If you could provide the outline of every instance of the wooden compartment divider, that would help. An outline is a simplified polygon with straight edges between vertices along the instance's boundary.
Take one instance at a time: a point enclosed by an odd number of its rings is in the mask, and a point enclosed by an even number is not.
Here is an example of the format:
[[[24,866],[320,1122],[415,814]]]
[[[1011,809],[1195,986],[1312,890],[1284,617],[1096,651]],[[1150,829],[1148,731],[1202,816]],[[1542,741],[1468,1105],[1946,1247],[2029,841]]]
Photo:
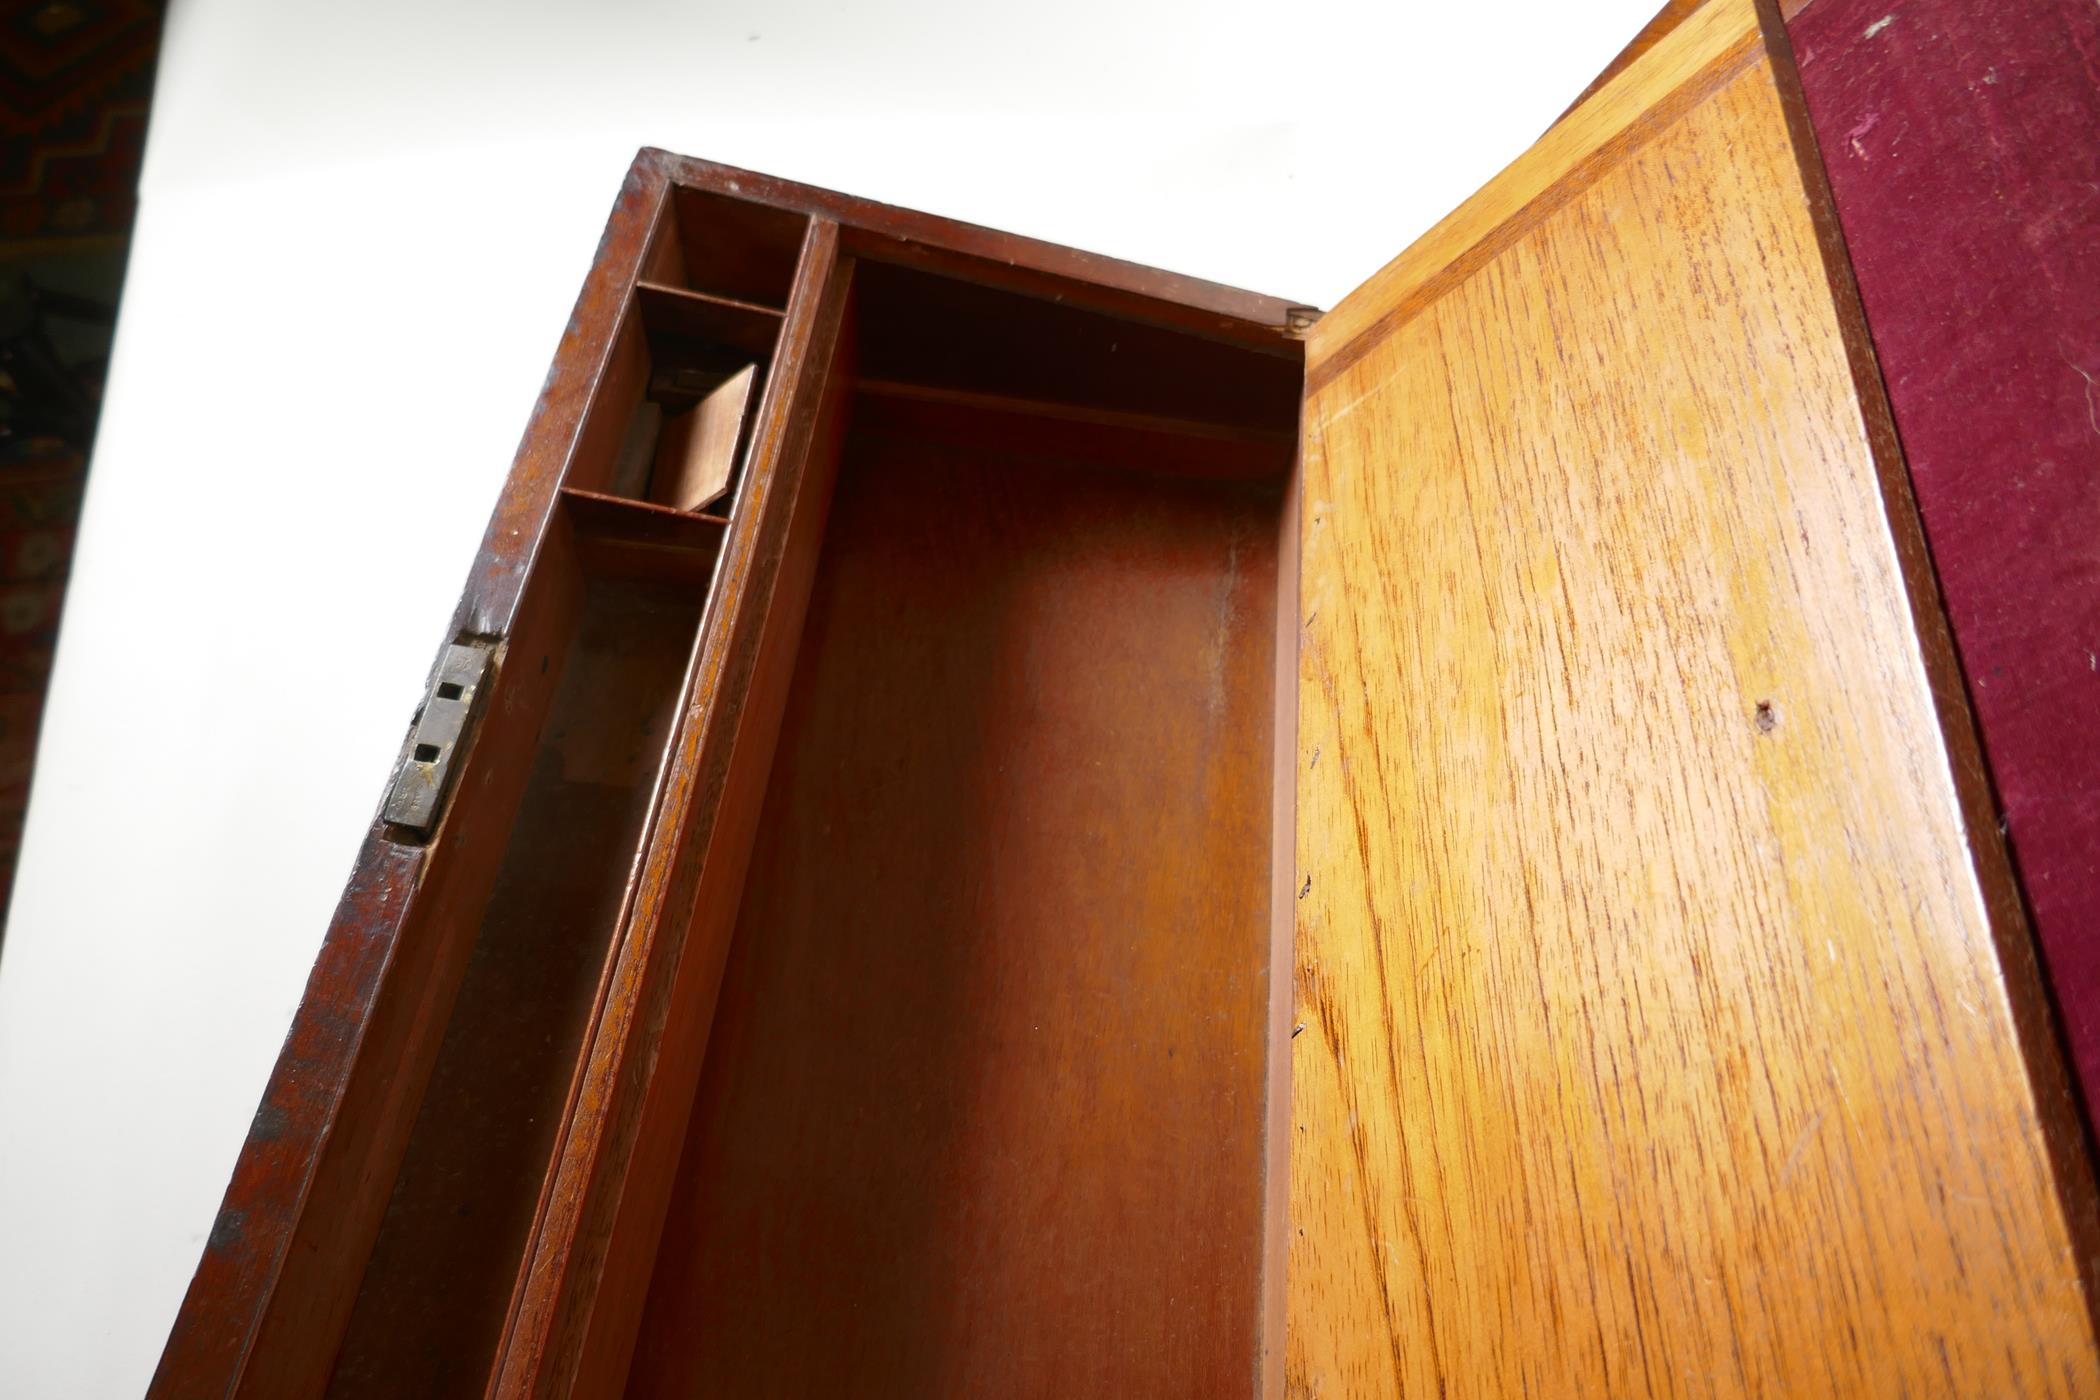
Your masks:
[[[728,516],[682,511],[644,501],[565,487],[561,496],[590,569],[600,575],[650,577],[705,587],[711,579],[729,521]]]
[[[762,402],[752,465],[725,516],[683,511],[573,485],[561,487],[553,537],[565,543],[535,561],[535,570],[575,574],[573,643],[589,664],[559,672],[528,783],[401,1168],[327,1388],[331,1396],[442,1394],[481,1387],[502,1366],[512,1323],[544,1261],[547,1212],[563,1201],[560,1162],[579,1115],[591,1125],[607,1016],[618,1024],[635,1003],[619,974],[635,942],[623,931],[659,919],[666,847],[684,827],[693,746],[706,717],[692,713],[697,673],[707,665],[711,586],[731,535],[746,554],[780,516],[766,509],[777,473],[794,478],[807,437],[807,400],[825,384],[822,367]],[[612,411],[650,391],[634,359],[650,330],[640,297],[631,304],[594,412]],[[819,294],[839,276],[829,237],[811,236],[821,251],[810,275]],[[662,288],[655,304],[738,307],[707,295]],[[786,313],[739,307],[743,322],[778,333]],[[807,304],[788,358],[798,365],[813,329]],[[732,592],[746,587],[749,569],[732,570]],[[589,480],[588,453],[570,469]],[[751,348],[770,358],[772,339]]]
[[[770,360],[780,334],[785,311],[733,299],[650,282],[638,283],[635,293],[643,322],[652,332],[697,338],[742,350],[756,361]]]
[[[793,658],[829,494],[847,338],[842,331],[853,265],[838,256],[836,225],[813,222],[724,552],[723,589],[711,600],[684,707],[684,716],[631,924],[611,970],[604,1008],[589,1047],[577,1108],[568,1123],[512,1311],[493,1390],[504,1397],[600,1392],[625,1370],[707,1032],[780,715],[779,693]]]

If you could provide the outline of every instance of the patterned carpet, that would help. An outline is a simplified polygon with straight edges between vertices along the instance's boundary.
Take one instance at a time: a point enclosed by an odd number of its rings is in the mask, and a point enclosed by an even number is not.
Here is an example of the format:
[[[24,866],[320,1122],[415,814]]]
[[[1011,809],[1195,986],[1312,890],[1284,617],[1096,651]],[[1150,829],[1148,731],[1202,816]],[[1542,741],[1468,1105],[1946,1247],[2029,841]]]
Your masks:
[[[7,0],[0,4],[0,239],[12,245],[63,244],[84,238],[122,239],[130,231],[159,36],[159,7],[144,0]]]
[[[0,0],[0,909],[11,890],[45,692],[47,688],[109,345],[110,323],[121,288],[160,34],[160,5],[144,0]]]

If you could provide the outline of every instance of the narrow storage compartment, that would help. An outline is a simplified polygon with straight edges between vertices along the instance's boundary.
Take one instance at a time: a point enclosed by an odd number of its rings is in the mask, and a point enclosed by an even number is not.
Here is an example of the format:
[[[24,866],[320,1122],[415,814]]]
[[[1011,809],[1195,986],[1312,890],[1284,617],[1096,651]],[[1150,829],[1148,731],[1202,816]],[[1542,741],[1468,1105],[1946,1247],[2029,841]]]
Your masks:
[[[779,311],[646,283],[637,285],[635,309],[647,342],[650,364],[645,394],[629,423],[607,490],[676,509],[725,511],[785,317]]]
[[[727,520],[724,516],[683,512],[642,502],[566,487],[561,494],[564,512],[575,526],[585,568],[596,575],[681,584],[704,591],[709,584]]]
[[[643,269],[643,281],[778,310],[785,308],[811,221],[806,215],[702,189],[676,185],[672,190],[664,220],[652,241]]]
[[[1257,1386],[1270,1255],[1271,990],[1288,869],[1276,869],[1280,705],[1278,620],[1295,611],[1285,540],[1298,363],[888,266],[855,270],[858,380],[753,854],[627,1379],[632,1396],[1253,1395]],[[1125,353],[1127,371],[1059,358]],[[1214,368],[1223,381],[1191,389],[1190,368]],[[1030,383],[1067,391],[1057,400],[1023,398]]]
[[[566,484],[571,488],[694,512],[726,515],[785,320],[785,306],[809,227],[807,217],[695,190],[679,189],[665,206],[624,314],[604,382],[591,404],[585,451]]]
[[[594,449],[581,455],[566,484],[572,489],[718,515],[727,514],[782,322],[779,313],[748,307],[728,307],[685,293],[645,284],[638,286],[616,342],[605,385],[592,405],[585,441]],[[703,469],[714,474],[714,488],[693,499],[679,489],[684,478]]]
[[[499,1339],[614,935],[622,921],[721,534],[720,525],[679,518],[676,538],[663,536],[641,506],[567,501],[538,567],[557,572],[547,591],[571,619],[564,634],[544,656],[511,656],[505,665],[561,668],[534,750],[518,758],[532,767],[330,1383],[331,1396],[447,1396],[480,1392]]]
[[[539,658],[510,655],[503,664],[556,669],[535,748],[510,760],[531,768],[328,1386],[331,1397],[479,1395],[495,1370],[600,1015],[613,958],[632,910],[662,797],[662,780],[718,560],[741,492],[742,469],[809,220],[711,197],[667,203],[571,453],[533,579],[551,642]],[[664,472],[689,467],[706,454],[721,478],[696,509],[657,500]],[[693,436],[694,450],[682,462],[677,428],[722,401],[725,385],[738,391],[732,410]]]

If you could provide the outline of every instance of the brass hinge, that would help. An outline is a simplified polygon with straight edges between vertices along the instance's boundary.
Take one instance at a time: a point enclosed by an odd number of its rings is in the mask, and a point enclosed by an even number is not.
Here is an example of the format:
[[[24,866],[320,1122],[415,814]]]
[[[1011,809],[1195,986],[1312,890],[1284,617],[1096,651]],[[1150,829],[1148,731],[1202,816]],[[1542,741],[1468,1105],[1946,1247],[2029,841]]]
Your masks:
[[[383,809],[384,821],[414,836],[427,837],[436,826],[443,807],[456,758],[466,736],[490,662],[489,642],[450,643],[441,661],[404,753]]]
[[[1289,307],[1284,312],[1284,328],[1287,334],[1301,338],[1308,333],[1324,314],[1320,309],[1312,307]]]

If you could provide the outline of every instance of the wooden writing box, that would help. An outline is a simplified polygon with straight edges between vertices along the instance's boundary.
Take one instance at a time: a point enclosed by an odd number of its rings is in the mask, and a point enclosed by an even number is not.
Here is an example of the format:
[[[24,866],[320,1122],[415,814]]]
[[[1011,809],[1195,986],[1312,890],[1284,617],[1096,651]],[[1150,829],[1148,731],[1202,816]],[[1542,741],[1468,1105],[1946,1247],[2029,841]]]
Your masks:
[[[156,1396],[1162,1395],[2092,1393],[2094,1185],[1778,12],[1714,0],[1660,31],[1522,159],[1330,313],[648,150],[635,160],[476,563],[427,701],[353,874],[154,1384]],[[733,467],[728,496],[696,513],[649,502],[651,434],[755,365],[703,439]]]

